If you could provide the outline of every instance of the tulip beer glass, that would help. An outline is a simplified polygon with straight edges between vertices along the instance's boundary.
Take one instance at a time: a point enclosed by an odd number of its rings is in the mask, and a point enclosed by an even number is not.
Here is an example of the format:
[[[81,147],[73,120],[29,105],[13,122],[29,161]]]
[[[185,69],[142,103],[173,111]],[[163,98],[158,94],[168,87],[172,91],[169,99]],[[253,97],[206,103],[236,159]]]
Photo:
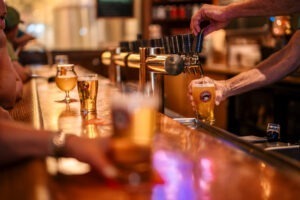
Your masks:
[[[57,65],[57,71],[56,75],[55,80],[57,87],[66,93],[65,99],[57,102],[62,102],[69,103],[74,100],[70,98],[69,93],[71,90],[75,88],[77,81],[77,75],[74,69],[74,65],[72,64],[61,64]]]
[[[82,75],[78,77],[77,84],[78,92],[80,100],[81,107],[81,111],[84,113],[91,112],[96,112],[97,95],[98,91],[98,78],[97,74],[85,74],[87,75]]]
[[[211,125],[215,122],[214,115],[215,95],[215,86],[213,82],[208,78],[206,77],[201,77],[198,82],[193,84],[192,87],[192,94],[195,105],[196,112],[196,116],[197,120],[207,123]]]

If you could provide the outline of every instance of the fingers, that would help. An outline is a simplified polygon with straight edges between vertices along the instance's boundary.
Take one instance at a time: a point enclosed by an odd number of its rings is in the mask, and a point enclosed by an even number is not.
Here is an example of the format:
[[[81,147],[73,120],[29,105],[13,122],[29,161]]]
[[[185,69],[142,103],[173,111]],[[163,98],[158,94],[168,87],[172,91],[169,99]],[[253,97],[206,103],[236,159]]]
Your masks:
[[[200,23],[200,18],[197,14],[197,12],[192,18],[190,24],[190,28],[193,34],[196,35],[200,32],[200,25],[199,21]]]
[[[92,154],[91,156],[91,163],[90,163],[94,169],[107,178],[112,179],[116,178],[118,175],[118,171],[116,167],[112,164],[108,158],[107,153],[107,149],[109,145],[109,141],[100,139],[95,139],[91,140],[95,146],[95,151],[97,151],[97,153],[94,153],[94,157]]]
[[[192,93],[192,85],[196,83],[197,83],[198,80],[193,80],[193,82],[192,80],[188,86],[188,91],[187,95],[189,99],[193,110],[195,111],[196,107],[195,109],[195,104]]]
[[[118,171],[116,167],[110,163],[105,155],[101,152],[100,153],[97,160],[95,161],[97,161],[95,166],[93,166],[99,173],[104,175],[107,178],[113,179],[118,177]]]

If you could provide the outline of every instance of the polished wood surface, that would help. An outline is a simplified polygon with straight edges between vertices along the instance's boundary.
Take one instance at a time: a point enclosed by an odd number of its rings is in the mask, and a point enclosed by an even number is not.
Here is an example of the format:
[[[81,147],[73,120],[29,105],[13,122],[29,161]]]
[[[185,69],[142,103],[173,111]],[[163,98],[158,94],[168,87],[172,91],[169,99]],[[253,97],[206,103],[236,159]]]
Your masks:
[[[58,161],[49,158],[45,160],[37,159],[23,161],[17,164],[1,169],[0,178],[0,199],[126,199],[217,199],[298,199],[300,192],[300,174],[299,167],[285,164],[279,159],[269,156],[258,149],[249,145],[242,146],[228,139],[221,132],[221,136],[217,136],[219,132],[212,127],[201,126],[196,129],[189,128],[159,113],[159,133],[155,136],[153,144],[153,167],[158,175],[151,183],[144,183],[138,186],[132,186],[105,179],[97,175],[81,162],[70,165],[60,166],[62,159]],[[81,115],[78,101],[67,105],[56,101],[64,98],[64,93],[57,88],[53,82],[48,83],[47,79],[35,79],[26,84],[29,93],[11,113],[17,120],[30,123],[39,118],[41,128],[53,130],[61,129],[66,132],[89,137],[101,137],[111,134],[109,98],[112,93],[118,92],[116,88],[110,85],[107,79],[100,77],[97,106],[96,122],[88,125],[83,123],[85,119]],[[55,72],[48,67],[43,67],[36,70],[40,74],[50,76]],[[72,98],[79,99],[75,88],[70,94]],[[79,74],[86,72],[81,68],[75,69]],[[34,106],[38,106],[39,112],[34,111]],[[38,105],[33,103],[38,99]]]

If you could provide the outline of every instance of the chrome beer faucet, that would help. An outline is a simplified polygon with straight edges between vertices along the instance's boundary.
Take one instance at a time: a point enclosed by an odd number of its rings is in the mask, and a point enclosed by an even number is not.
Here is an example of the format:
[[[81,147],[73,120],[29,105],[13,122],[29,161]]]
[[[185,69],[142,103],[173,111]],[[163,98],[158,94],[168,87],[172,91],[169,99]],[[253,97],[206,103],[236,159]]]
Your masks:
[[[163,75],[177,75],[183,72],[184,68],[184,62],[181,56],[177,54],[166,54],[163,47],[146,47],[146,43],[142,44],[140,41],[138,45],[136,41],[131,43],[132,48],[127,51],[129,52],[122,52],[122,50],[107,51],[102,53],[101,57],[102,63],[112,68],[120,67],[137,68],[139,69],[139,82],[138,87],[140,90],[144,88],[147,82],[151,82],[152,91],[160,93],[161,98],[161,106],[160,111],[163,112],[164,105],[163,90],[164,86]],[[114,80],[118,80],[120,75],[113,75],[117,72],[109,69],[109,73],[114,73],[109,75],[110,79],[115,84]],[[138,48],[139,52],[136,53]],[[151,42],[149,40],[148,44]]]

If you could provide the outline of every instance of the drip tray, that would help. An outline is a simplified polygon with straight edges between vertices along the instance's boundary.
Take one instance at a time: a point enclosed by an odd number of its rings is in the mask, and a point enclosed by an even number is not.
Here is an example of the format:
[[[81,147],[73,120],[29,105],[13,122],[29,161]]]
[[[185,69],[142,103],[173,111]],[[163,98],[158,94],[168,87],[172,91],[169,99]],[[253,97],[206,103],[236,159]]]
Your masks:
[[[197,126],[197,122],[195,118],[174,118],[172,119],[184,125],[193,129],[195,129]]]

